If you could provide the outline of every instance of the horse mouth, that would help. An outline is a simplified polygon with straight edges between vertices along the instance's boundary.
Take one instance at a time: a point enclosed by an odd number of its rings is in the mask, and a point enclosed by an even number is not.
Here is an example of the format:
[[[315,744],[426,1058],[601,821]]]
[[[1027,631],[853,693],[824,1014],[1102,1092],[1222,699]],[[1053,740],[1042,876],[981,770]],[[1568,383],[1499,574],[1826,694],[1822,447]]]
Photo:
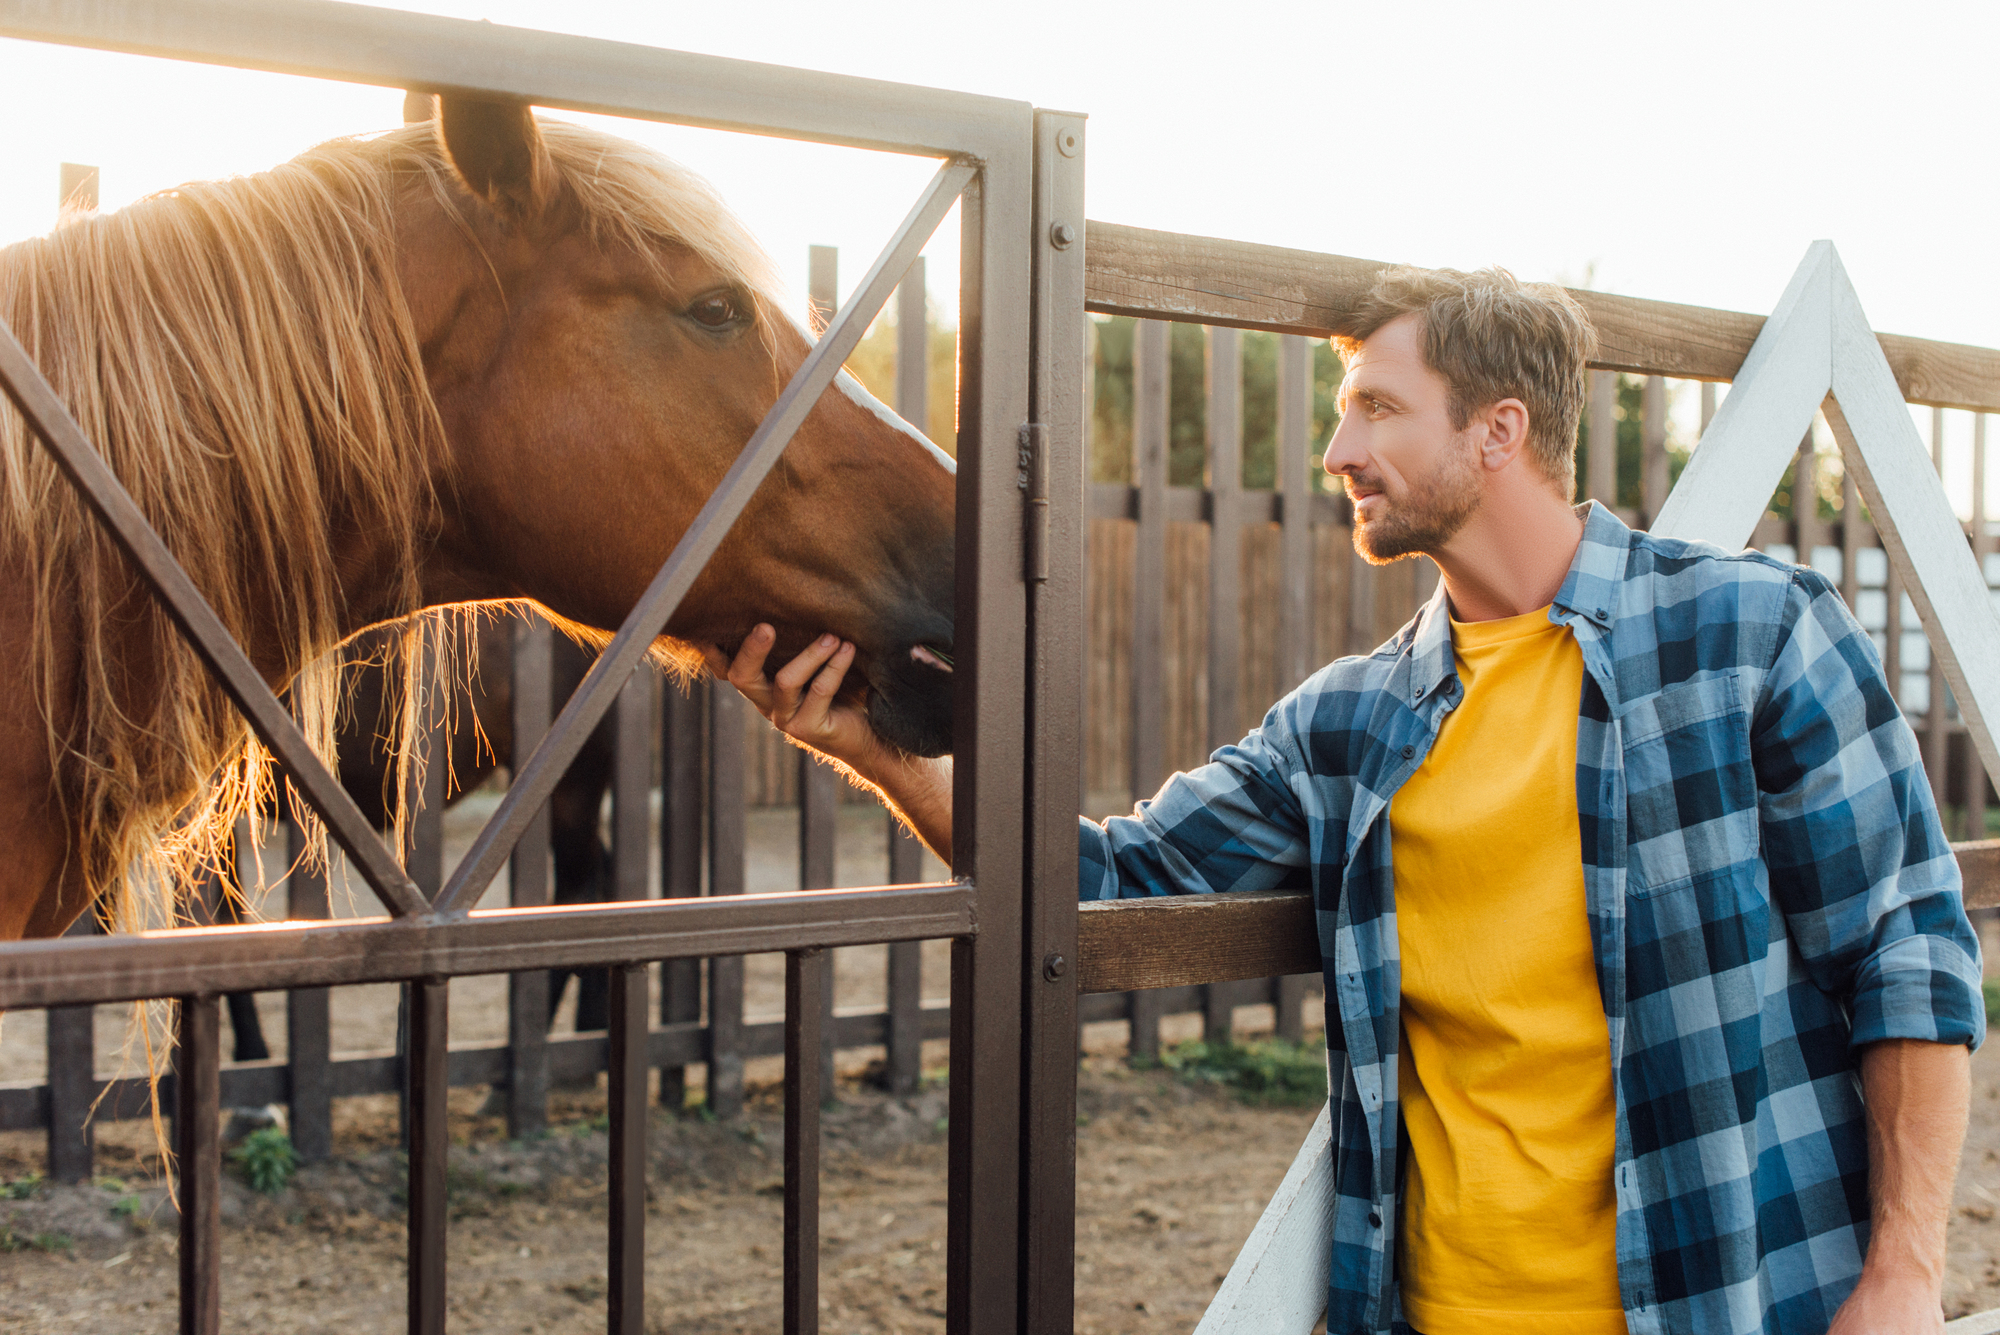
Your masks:
[[[949,675],[953,672],[953,659],[949,654],[925,645],[915,645],[910,650],[910,658],[915,662]]]

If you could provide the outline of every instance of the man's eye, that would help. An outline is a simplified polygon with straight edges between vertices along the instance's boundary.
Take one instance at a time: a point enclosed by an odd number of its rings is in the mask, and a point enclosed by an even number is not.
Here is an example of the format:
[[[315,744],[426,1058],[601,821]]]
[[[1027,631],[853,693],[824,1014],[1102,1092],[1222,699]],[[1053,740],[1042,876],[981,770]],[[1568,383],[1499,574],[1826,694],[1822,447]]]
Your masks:
[[[741,309],[733,294],[717,293],[698,299],[688,310],[687,314],[698,323],[707,328],[722,329],[739,322],[744,318]]]

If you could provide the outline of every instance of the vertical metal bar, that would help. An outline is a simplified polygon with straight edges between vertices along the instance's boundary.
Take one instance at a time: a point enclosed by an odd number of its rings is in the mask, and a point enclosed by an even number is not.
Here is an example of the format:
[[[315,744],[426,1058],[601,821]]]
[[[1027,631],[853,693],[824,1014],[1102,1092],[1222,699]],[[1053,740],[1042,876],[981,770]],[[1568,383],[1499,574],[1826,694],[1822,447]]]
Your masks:
[[[745,884],[744,773],[744,734],[741,695],[718,687],[709,690],[709,894],[718,895],[743,894]],[[734,1118],[742,1112],[744,1083],[742,1040],[744,992],[744,965],[740,955],[709,960],[707,1099],[710,1111],[720,1118]]]
[[[1074,1329],[1077,1016],[1077,815],[1082,805],[1080,768],[1084,659],[1074,652],[1075,631],[1083,622],[1086,319],[1083,308],[1084,118],[1046,111],[1035,116],[1032,305],[1030,331],[1030,420],[1041,424],[1047,483],[1046,577],[1028,584],[1025,812],[1026,925],[1020,1257],[1021,1330],[1042,1335],[1065,1335]]]
[[[798,752],[800,890],[832,888],[835,883],[835,827],[838,799],[838,778],[832,767],[819,763],[810,752]],[[809,259],[809,297],[815,311],[826,311],[828,320],[838,305],[838,250],[832,247],[812,246]],[[824,970],[821,1024],[820,1082],[823,1092],[830,1098],[834,1091],[833,968]]]
[[[1239,330],[1212,326],[1208,331],[1207,437],[1210,509],[1207,743],[1210,752],[1242,737],[1240,696],[1241,638],[1242,351]]]
[[[407,685],[417,720],[411,763],[416,769],[404,782],[404,867],[423,899],[435,903],[445,879],[442,819],[451,750],[446,723],[447,711],[438,694],[445,689],[441,671],[443,623],[426,617],[418,625],[419,646]],[[413,1111],[410,1102],[413,1085],[411,1041],[411,985],[404,984],[399,998],[398,1049],[404,1075],[399,1082],[399,1120],[405,1145],[411,1143]]]
[[[45,1013],[46,1078],[49,1091],[45,1170],[50,1181],[68,1184],[87,1182],[94,1172],[94,1128],[90,1116],[97,1091],[94,1073],[94,1005],[51,1007]],[[96,911],[87,911],[66,931],[65,936],[92,936],[102,931]]]
[[[1949,723],[1946,706],[1946,688],[1941,657],[1934,643],[1928,645],[1928,705],[1921,745],[1924,764],[1933,789],[1934,799],[1942,812],[1946,808],[1948,796],[1948,757]],[[1943,447],[1945,414],[1943,408],[1932,408],[1931,448],[1934,466],[1942,478],[1944,467]]]
[[[1131,797],[1135,800],[1152,797],[1166,777],[1164,746],[1164,645],[1165,627],[1166,499],[1170,418],[1170,328],[1165,322],[1141,320],[1136,323],[1134,345],[1133,436],[1133,478],[1139,499],[1133,575],[1134,604],[1131,645],[1132,698],[1129,731]]]
[[[1642,391],[1642,433],[1640,505],[1643,520],[1648,529],[1664,503],[1670,487],[1670,467],[1666,444],[1666,390],[1664,377],[1654,375],[1644,379]]]
[[[216,995],[179,998],[176,1019],[175,1087],[179,1169],[180,1237],[179,1241],[180,1327],[181,1335],[219,1335],[221,1145],[220,1140],[220,1005]]]
[[[820,1082],[823,977],[830,972],[827,953],[817,947],[787,953],[786,966],[785,1048],[786,1052],[783,1253],[783,1330],[786,1335],[813,1335],[818,1330],[820,1129],[819,1111],[825,1092]]]
[[[1313,390],[1311,341],[1300,335],[1281,335],[1277,379],[1278,400],[1276,454],[1277,479],[1282,508],[1280,545],[1277,689],[1282,695],[1298,686],[1312,670],[1311,565],[1310,514],[1312,491],[1310,473]]]
[[[509,975],[508,1010],[509,1038],[508,1135],[519,1140],[540,1132],[546,1126],[549,1073],[546,1041],[549,1018],[549,971],[537,969]],[[512,748],[509,761],[516,773],[548,731],[552,720],[552,625],[532,613],[516,623],[512,659]],[[543,907],[551,903],[550,814],[545,803],[533,816],[509,858],[510,903],[515,908]]]
[[[1016,137],[991,153],[961,200],[960,422],[955,571],[957,669],[953,871],[975,887],[978,933],[953,942],[946,1323],[950,1335],[1016,1332],[1019,1327],[1020,1154],[1026,814],[1021,800],[1028,742],[1019,723],[1025,706],[1026,610],[1018,455],[1019,427],[1027,420],[1032,120],[1024,106]]]
[[[1586,497],[1614,510],[1617,506],[1617,454],[1615,413],[1618,383],[1617,372],[1593,371],[1589,376],[1587,407],[1588,416]]]
[[[887,949],[887,1024],[886,1078],[890,1093],[905,1094],[915,1091],[921,1077],[922,1012],[922,944],[914,942],[892,942]],[[921,256],[911,267],[897,291],[898,333],[894,406],[899,416],[929,434],[929,331],[926,263]],[[922,878],[922,845],[893,814],[888,816],[888,882],[907,885]]]
[[[446,1324],[446,1288],[447,1100],[448,978],[430,977],[409,983],[410,1019],[407,1246],[407,1325],[412,1335],[444,1335]]]
[[[703,814],[703,731],[709,682],[702,678],[679,690],[670,681],[662,691],[662,805],[660,829],[662,894],[667,898],[696,897],[702,893]],[[660,1021],[666,1025],[696,1022],[701,1018],[701,961],[689,959],[664,961],[661,966]],[[662,1106],[679,1112],[686,1102],[686,1068],[674,1065],[660,1070],[659,1099]]]
[[[647,970],[645,965],[619,965],[609,969],[609,1230],[607,1328],[611,1335],[644,1335],[644,1278],[647,1122]]]
[[[1985,581],[1986,556],[1992,548],[1987,528],[1987,414],[1975,413],[1973,420],[1973,441],[1971,551]],[[1988,777],[1978,749],[1967,735],[1964,751],[1963,770],[1965,821],[1961,839],[1977,840],[1986,838],[1986,794]]]
[[[621,689],[616,706],[612,792],[612,877],[614,897],[619,900],[642,900],[650,897],[651,813],[652,762],[656,728],[653,713],[657,677],[650,671],[635,672]]]
[[[305,1162],[322,1161],[331,1155],[332,1086],[330,1052],[330,989],[323,988],[293,990],[287,997],[287,1062],[289,1070],[290,1133],[296,1154]],[[294,920],[323,920],[330,916],[329,891],[325,866],[305,866],[304,832],[289,814],[284,822],[290,871],[287,881],[287,916]]]

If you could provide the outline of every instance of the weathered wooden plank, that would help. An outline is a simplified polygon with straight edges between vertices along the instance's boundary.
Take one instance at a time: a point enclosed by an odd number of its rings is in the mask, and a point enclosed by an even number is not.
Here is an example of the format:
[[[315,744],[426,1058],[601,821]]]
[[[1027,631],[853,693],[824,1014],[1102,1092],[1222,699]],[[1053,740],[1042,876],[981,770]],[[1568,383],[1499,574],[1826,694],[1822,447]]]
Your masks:
[[[1087,223],[1086,306],[1095,312],[1324,336],[1369,287],[1385,262],[1094,222]],[[1733,379],[1763,325],[1765,317],[1571,288],[1597,328],[1600,344],[1596,368],[1721,382]],[[2000,410],[2000,350],[1884,334],[1876,335],[1905,399],[1913,402],[1988,411]]]
[[[1316,973],[1321,969],[1317,925],[1310,892],[1301,890],[1170,896],[1086,903],[1079,907],[1078,989],[1085,993],[1159,989],[1233,980]],[[1953,843],[1962,873],[1968,909],[2000,908],[2000,839]]]
[[[1167,515],[1165,511],[1168,471],[1170,391],[1169,330],[1165,324],[1150,321],[1139,324],[1134,341],[1134,443],[1133,474],[1141,499],[1134,561],[1132,655],[1132,726],[1129,733],[1131,794],[1135,800],[1151,796],[1167,776],[1161,723],[1164,689],[1162,670],[1165,633]]]

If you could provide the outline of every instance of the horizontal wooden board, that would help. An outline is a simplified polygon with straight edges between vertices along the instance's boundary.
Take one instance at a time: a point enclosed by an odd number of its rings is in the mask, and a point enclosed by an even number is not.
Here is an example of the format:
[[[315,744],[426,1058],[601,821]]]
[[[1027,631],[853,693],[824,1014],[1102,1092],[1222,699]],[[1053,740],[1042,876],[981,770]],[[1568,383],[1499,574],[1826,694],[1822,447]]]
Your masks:
[[[1086,237],[1086,306],[1101,313],[1327,336],[1388,263],[1090,221]],[[1732,380],[1764,322],[1762,316],[1571,288],[1598,328],[1600,369],[1718,381]],[[2000,351],[1894,335],[1877,335],[1904,395],[1909,402],[2000,412]]]
[[[1085,993],[1161,988],[1319,971],[1318,931],[1309,891],[1272,891],[1235,894],[1183,895],[1085,903],[1079,910],[1078,988]],[[1962,869],[1968,909],[2000,909],[2000,839],[1953,844]]]

